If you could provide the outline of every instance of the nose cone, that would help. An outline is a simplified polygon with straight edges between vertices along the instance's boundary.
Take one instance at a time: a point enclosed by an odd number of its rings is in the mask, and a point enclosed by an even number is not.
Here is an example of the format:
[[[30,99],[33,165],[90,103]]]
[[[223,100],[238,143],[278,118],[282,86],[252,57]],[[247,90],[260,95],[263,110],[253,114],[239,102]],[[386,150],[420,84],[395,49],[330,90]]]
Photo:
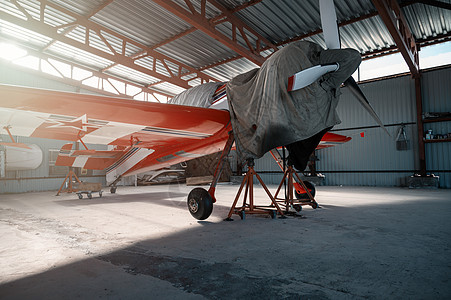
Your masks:
[[[38,145],[32,144],[27,144],[28,148],[21,147],[17,147],[13,145],[9,146],[5,146],[5,162],[6,171],[10,171],[31,170],[38,168],[41,164],[43,159],[43,155],[42,151]]]

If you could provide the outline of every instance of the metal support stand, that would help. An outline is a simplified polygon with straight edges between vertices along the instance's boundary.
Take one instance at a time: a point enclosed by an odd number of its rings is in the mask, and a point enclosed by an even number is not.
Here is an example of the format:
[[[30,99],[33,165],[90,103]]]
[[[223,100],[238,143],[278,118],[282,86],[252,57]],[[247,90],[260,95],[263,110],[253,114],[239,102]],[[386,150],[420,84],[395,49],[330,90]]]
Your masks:
[[[298,212],[302,210],[302,205],[309,205],[314,209],[318,208],[318,204],[303,181],[302,181],[297,173],[292,166],[288,166],[285,171],[282,179],[279,185],[274,197],[277,202],[281,202],[281,205],[285,207],[285,211],[288,212],[290,208],[294,208]],[[295,194],[296,190],[301,188],[305,191],[307,195],[307,199],[296,199]],[[288,180],[287,191],[285,198],[278,198],[279,193],[283,185],[286,181],[284,180]],[[299,185],[296,188],[295,185]]]
[[[82,183],[73,171],[71,167],[70,169],[64,180],[57,193],[56,196],[59,196],[61,192],[66,192],[68,193],[77,192],[77,189],[74,189],[73,186],[73,178],[71,177],[75,177],[75,178],[78,183]],[[63,190],[63,187],[67,180],[68,180],[68,186],[67,188]]]
[[[237,214],[242,218],[240,219],[245,219],[245,213],[254,214],[269,214],[274,219],[279,212],[281,218],[285,218],[284,214],[280,207],[264,183],[259,175],[255,172],[254,167],[254,159],[248,159],[247,163],[248,167],[248,171],[244,177],[235,199],[227,217],[225,220],[230,221],[234,219],[231,219],[232,214]],[[253,177],[256,176],[256,177],[264,189],[268,196],[271,200],[271,206],[258,206],[254,204],[253,189]],[[246,187],[242,206],[237,208],[236,206],[239,198],[245,185]],[[249,193],[249,203],[247,203],[247,197]]]

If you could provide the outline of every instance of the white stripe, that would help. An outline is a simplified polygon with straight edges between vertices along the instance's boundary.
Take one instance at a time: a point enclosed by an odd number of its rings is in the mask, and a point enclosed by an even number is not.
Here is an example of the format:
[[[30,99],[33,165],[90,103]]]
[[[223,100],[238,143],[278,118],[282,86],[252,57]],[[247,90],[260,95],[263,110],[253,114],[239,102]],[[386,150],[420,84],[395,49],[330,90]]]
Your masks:
[[[109,144],[119,138],[141,131],[145,126],[128,124],[115,122],[109,122],[108,124],[96,130],[91,133],[84,136],[82,141],[86,143],[101,144]]]
[[[51,115],[49,114],[36,112],[32,112],[13,109],[4,108],[0,108],[0,131],[6,126],[11,126],[10,130],[12,135],[16,135],[28,137],[32,135],[35,130]]]
[[[85,155],[81,155],[76,157],[74,163],[73,162],[73,167],[78,167],[83,168],[85,165],[90,156]]]
[[[116,168],[106,174],[106,178],[107,184],[109,184],[115,181],[118,177],[126,172],[138,163],[143,159],[154,152],[156,150],[150,149],[141,148],[137,151],[120,165]]]

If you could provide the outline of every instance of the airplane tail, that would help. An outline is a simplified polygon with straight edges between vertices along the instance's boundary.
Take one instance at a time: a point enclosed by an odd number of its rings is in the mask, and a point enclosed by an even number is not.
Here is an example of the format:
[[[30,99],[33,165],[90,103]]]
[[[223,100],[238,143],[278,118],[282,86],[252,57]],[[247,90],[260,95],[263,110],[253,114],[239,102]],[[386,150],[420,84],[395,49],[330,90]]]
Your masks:
[[[107,151],[103,150],[72,150],[73,143],[69,143],[62,146],[58,155],[55,165],[59,166],[80,167],[85,169],[96,170],[103,170],[112,164],[119,159],[119,157],[126,151],[120,150],[111,150]]]
[[[91,170],[105,170],[107,183],[109,184],[119,178],[131,168],[143,159],[154,152],[155,150],[136,147],[119,147],[114,150],[72,150],[73,143],[69,143],[62,146],[58,155],[55,165],[60,166],[79,167]]]

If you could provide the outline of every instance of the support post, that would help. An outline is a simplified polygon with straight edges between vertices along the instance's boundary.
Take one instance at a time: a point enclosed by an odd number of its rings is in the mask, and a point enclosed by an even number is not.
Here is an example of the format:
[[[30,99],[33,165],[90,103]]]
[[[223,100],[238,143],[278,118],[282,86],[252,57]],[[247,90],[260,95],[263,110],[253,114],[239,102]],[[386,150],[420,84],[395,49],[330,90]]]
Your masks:
[[[308,188],[303,181],[299,176],[292,166],[288,166],[285,171],[282,179],[274,196],[275,201],[283,203],[280,205],[285,206],[285,212],[288,213],[290,208],[292,207],[299,211],[301,210],[301,205],[310,205],[314,209],[319,207],[313,196],[310,192]],[[279,193],[285,181],[286,179],[288,182],[287,192],[284,199],[282,198],[278,198]],[[298,188],[301,191],[305,191],[306,195],[306,199],[296,199],[295,194]]]
[[[279,205],[266,186],[259,175],[255,172],[254,167],[254,159],[247,159],[248,171],[244,177],[228,215],[225,221],[231,221],[234,219],[231,219],[232,214],[237,214],[242,218],[240,219],[245,219],[245,213],[254,214],[270,214],[271,218],[275,218],[278,212],[280,214],[280,218],[285,218],[285,216]],[[272,203],[268,206],[255,205],[254,201],[253,186],[253,181],[254,175],[260,183],[263,188],[270,199]],[[243,202],[242,206],[238,208],[236,206],[239,199],[244,186],[246,186]],[[247,197],[249,194],[249,204],[247,201]]]
[[[422,114],[423,110],[422,105],[422,101],[421,80],[421,76],[417,76],[419,77],[414,78],[415,82],[415,86],[416,106],[417,114],[418,136],[419,158],[419,174],[422,176],[426,176],[426,165],[425,152],[424,133]]]
[[[414,78],[418,77],[420,72],[419,63],[418,48],[413,35],[399,5],[396,0],[371,0],[378,11],[381,18],[391,35],[409,68],[411,73]]]
[[[75,177],[75,178],[78,183],[82,183],[81,182],[77,176],[73,171],[71,167],[70,169],[64,180],[57,193],[56,196],[59,196],[62,191],[69,193],[75,192],[78,190],[73,188],[73,183],[72,185],[73,178],[71,177]],[[68,188],[64,190],[63,191],[64,184],[65,184],[68,179]]]
[[[7,132],[12,142],[12,143],[16,143],[15,139],[13,137],[9,129],[12,127],[10,126],[6,126],[4,127],[3,127]]]

